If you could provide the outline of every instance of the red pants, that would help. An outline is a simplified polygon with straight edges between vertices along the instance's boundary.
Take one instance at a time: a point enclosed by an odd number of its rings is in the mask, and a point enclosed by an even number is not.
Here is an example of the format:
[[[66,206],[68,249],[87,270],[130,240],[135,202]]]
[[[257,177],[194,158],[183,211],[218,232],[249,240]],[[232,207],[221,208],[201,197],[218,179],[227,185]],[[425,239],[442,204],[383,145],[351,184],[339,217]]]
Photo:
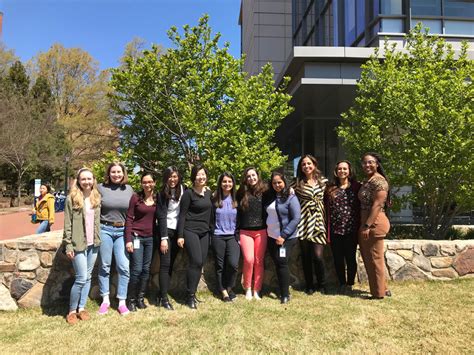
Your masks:
[[[252,288],[252,275],[254,279],[254,285],[253,289],[258,292],[262,288],[264,272],[264,260],[267,243],[267,232],[264,228],[263,230],[240,230],[240,243],[243,256],[243,285],[245,289]]]

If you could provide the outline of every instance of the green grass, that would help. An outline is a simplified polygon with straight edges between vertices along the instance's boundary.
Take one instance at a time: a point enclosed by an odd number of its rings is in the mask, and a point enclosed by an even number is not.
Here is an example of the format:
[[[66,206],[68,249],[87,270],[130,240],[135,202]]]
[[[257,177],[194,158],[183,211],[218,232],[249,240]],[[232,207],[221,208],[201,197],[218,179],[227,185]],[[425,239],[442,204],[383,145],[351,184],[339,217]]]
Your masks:
[[[170,312],[151,306],[147,309],[122,318],[115,310],[102,317],[95,314],[98,307],[93,301],[88,304],[93,319],[73,326],[67,324],[63,315],[45,315],[40,309],[19,311],[15,313],[0,313],[0,348],[2,353],[12,353],[119,352],[201,353],[218,352],[310,353],[329,352],[364,353],[472,353],[474,346],[474,278],[447,282],[395,283],[390,284],[393,296],[382,301],[373,301],[355,297],[316,294],[311,297],[293,290],[291,302],[285,306],[280,305],[277,299],[266,297],[261,301],[246,301],[241,294],[234,304],[225,304],[207,292],[199,295],[204,301],[196,312],[174,302],[176,311]],[[62,307],[59,314],[65,311]]]

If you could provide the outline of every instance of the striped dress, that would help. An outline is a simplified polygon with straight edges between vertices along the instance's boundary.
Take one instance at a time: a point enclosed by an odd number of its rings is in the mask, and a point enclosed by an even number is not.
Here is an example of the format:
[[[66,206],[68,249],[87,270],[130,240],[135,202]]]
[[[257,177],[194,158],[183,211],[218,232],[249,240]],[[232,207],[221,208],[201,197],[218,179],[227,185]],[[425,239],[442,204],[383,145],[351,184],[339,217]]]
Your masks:
[[[325,187],[327,182],[327,178],[322,178],[322,185],[317,184],[314,187],[306,183],[302,188],[293,184],[293,187],[301,205],[301,219],[298,225],[298,235],[301,240],[307,240],[317,244],[323,245],[327,244],[327,238],[325,218],[325,213],[323,201]]]

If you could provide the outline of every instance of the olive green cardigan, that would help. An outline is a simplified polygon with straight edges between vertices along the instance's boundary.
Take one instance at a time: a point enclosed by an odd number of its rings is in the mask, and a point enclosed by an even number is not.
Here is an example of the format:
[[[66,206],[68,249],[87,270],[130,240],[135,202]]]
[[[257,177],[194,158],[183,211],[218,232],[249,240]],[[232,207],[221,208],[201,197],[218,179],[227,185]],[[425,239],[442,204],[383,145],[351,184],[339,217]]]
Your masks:
[[[83,251],[87,249],[87,242],[85,232],[85,214],[83,209],[79,210],[73,208],[70,196],[68,196],[66,203],[64,214],[64,225],[63,242],[66,248],[66,252],[72,251],[79,252]],[[100,205],[93,210],[95,211],[94,218],[94,246],[97,247],[100,245]]]

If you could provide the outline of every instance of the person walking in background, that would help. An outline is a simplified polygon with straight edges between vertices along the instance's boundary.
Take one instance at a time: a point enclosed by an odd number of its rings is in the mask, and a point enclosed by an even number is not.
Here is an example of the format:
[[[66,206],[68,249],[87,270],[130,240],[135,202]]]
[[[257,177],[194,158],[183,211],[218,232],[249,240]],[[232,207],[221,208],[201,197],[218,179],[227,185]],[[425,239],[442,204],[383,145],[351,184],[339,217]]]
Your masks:
[[[107,313],[110,306],[109,288],[110,278],[110,269],[113,255],[115,260],[118,276],[117,297],[119,301],[118,311],[122,315],[127,315],[129,311],[126,305],[127,294],[127,290],[129,279],[129,256],[125,249],[124,230],[126,215],[129,206],[129,202],[133,194],[133,188],[128,184],[128,177],[125,167],[122,163],[114,162],[107,167],[105,179],[104,183],[98,186],[102,201],[101,206],[100,227],[101,235],[100,258],[101,262],[99,270],[99,283],[100,293],[103,299],[98,312],[101,316]]]
[[[358,234],[359,243],[362,256],[367,273],[372,299],[382,299],[386,296],[391,296],[390,292],[387,288],[385,273],[384,246],[384,238],[390,230],[390,223],[385,213],[385,205],[390,203],[389,187],[388,180],[384,172],[379,154],[375,153],[367,153],[362,156],[361,163],[366,178],[363,182],[358,194],[361,207],[360,226]]]
[[[313,260],[315,265],[317,281],[316,289],[321,291],[322,293],[326,292],[326,279],[323,252],[324,247],[327,243],[327,239],[324,204],[324,191],[326,186],[327,180],[321,173],[318,167],[316,158],[310,154],[306,154],[299,160],[297,168],[297,175],[295,183],[292,185],[299,200],[301,207],[301,218],[298,228],[305,281],[306,285],[305,292],[309,295],[313,294],[315,290],[313,275]]]
[[[236,297],[233,288],[235,284],[238,268],[240,253],[240,248],[238,243],[237,216],[237,203],[235,193],[235,180],[232,174],[228,172],[225,172],[219,176],[217,184],[217,189],[212,198],[214,211],[215,221],[213,228],[212,245],[214,251],[217,280],[218,287],[224,302],[232,302]]]
[[[45,232],[49,232],[54,222],[55,216],[55,199],[51,192],[51,188],[49,184],[41,184],[39,189],[40,195],[33,210],[33,214],[36,214],[36,221],[39,225],[36,231],[36,234],[40,234]]]
[[[187,269],[187,294],[186,305],[192,309],[197,309],[197,300],[195,295],[202,272],[202,268],[207,257],[210,237],[212,205],[211,198],[211,190],[206,186],[208,179],[208,171],[202,165],[197,165],[192,168],[191,174],[192,188],[185,191],[182,196],[178,221],[178,246],[185,249],[189,259]]]
[[[157,301],[157,305],[169,310],[173,310],[173,307],[168,298],[168,292],[174,263],[177,255],[180,249],[177,243],[177,223],[179,214],[181,198],[184,192],[185,188],[182,184],[182,179],[178,170],[174,165],[164,169],[161,190],[157,197],[157,201],[156,218],[158,222],[158,227],[156,230],[160,242],[159,253],[160,260],[159,279],[159,295]]]
[[[67,257],[71,260],[76,275],[75,280],[70,293],[69,312],[66,319],[69,324],[75,324],[80,320],[89,320],[90,316],[85,308],[91,284],[91,276],[99,250],[100,242],[100,195],[98,191],[96,181],[91,170],[84,168],[79,170],[74,184],[71,189],[71,193],[67,198],[64,215],[64,225],[63,240]]]
[[[240,230],[240,241],[243,258],[243,285],[246,292],[245,296],[247,300],[251,300],[253,296],[256,300],[261,300],[260,292],[262,287],[264,274],[264,258],[267,245],[267,232],[265,222],[266,218],[263,206],[263,195],[268,189],[267,185],[262,181],[256,169],[252,167],[249,167],[243,172],[241,184],[237,193],[238,209],[238,223]],[[253,295],[252,294],[252,277],[253,279]]]
[[[135,311],[138,309],[145,309],[144,296],[145,295],[150,274],[150,268],[153,252],[153,236],[156,223],[155,224],[156,204],[154,191],[155,183],[153,175],[149,172],[144,172],[141,177],[141,182],[142,190],[138,193],[133,194],[130,200],[126,218],[125,231],[126,250],[130,253],[131,262],[130,273],[130,278],[128,288],[128,302],[127,306],[130,311]]]
[[[297,239],[297,227],[300,220],[300,205],[298,199],[294,194],[290,195],[289,187],[283,174],[274,171],[271,176],[271,182],[269,192],[265,197],[265,203],[267,215],[266,221],[268,237],[268,248],[271,256],[275,264],[279,285],[280,293],[280,300],[282,304],[288,303],[290,299],[289,288],[290,275],[289,270],[289,260],[292,251]]]
[[[358,197],[358,193],[361,185],[356,181],[354,170],[350,162],[346,160],[341,160],[336,165],[333,174],[334,178],[333,182],[326,187],[325,196],[325,202],[328,224],[328,231],[334,262],[335,268],[339,283],[339,292],[342,293],[350,292],[354,284],[357,268],[356,256],[357,242],[357,236],[360,220],[360,205]],[[347,277],[346,274],[346,266],[347,268]]]

